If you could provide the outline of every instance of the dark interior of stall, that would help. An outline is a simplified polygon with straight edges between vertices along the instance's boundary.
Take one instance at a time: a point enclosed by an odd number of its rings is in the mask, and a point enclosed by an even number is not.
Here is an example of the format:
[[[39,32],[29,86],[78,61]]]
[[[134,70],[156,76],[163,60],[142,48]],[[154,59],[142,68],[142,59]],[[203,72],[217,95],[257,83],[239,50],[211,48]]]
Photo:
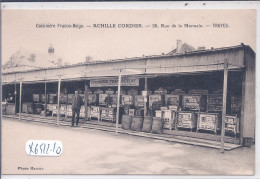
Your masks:
[[[220,71],[218,72],[213,72],[190,74],[184,74],[158,75],[155,77],[148,77],[148,90],[152,92],[153,95],[156,90],[161,89],[167,90],[167,94],[171,94],[171,92],[177,89],[180,89],[186,93],[184,94],[188,94],[190,89],[201,90],[206,90],[210,94],[218,94],[222,95],[223,84],[223,80],[224,74]],[[108,89],[113,90],[115,95],[118,88],[117,86],[102,87],[89,87],[90,81],[88,80],[81,80],[77,81],[61,81],[61,94],[74,94],[75,90],[79,90],[82,95],[85,89],[85,84],[88,86],[91,93],[99,89],[105,93]],[[241,99],[242,91],[242,73],[239,71],[231,71],[228,73],[227,102],[227,114],[231,114],[231,96],[239,96]],[[33,94],[45,94],[45,83],[32,83],[28,84],[24,83],[22,87],[22,103],[35,103],[35,99],[33,99]],[[19,112],[19,89],[20,87],[18,83],[16,86],[13,84],[3,85],[2,99],[5,100],[11,96],[13,97],[11,101],[9,98],[9,103],[15,103],[15,87],[17,92],[16,99],[16,112]],[[145,78],[139,78],[139,86],[122,86],[120,90],[126,92],[133,89],[137,91],[138,95],[142,95],[142,91],[144,90],[145,86]],[[47,94],[57,94],[58,88],[58,82],[46,82],[46,86]],[[240,114],[240,110],[237,113],[238,117]],[[43,110],[42,106],[39,110]],[[148,106],[149,100],[147,103],[147,108]],[[97,107],[100,104],[96,104]],[[41,100],[39,98],[39,103]],[[57,102],[57,96],[56,99]],[[52,102],[54,104],[56,103]]]
[[[211,94],[219,90],[222,91],[223,85],[223,72],[215,72],[213,73],[207,73],[188,75],[175,75],[161,76],[150,78],[148,78],[148,90],[154,91],[160,88],[166,89],[169,93],[170,92],[176,89],[181,89],[187,93],[190,89],[204,89],[208,90],[208,93]],[[233,72],[232,71],[228,73],[227,108],[227,112],[230,112],[230,96],[241,96],[242,92],[242,76],[241,72],[237,71]],[[22,95],[22,102],[32,102],[33,98],[32,94],[45,94],[45,83],[31,83],[29,84],[23,84]],[[80,81],[61,81],[61,93],[74,94],[75,90],[80,90],[80,93],[84,93],[85,87],[86,82],[88,86],[90,81]],[[15,84],[8,84],[3,86],[2,87],[2,101],[4,101],[10,96],[14,97],[9,102],[15,103]],[[140,95],[144,88],[145,82],[144,78],[139,78],[139,86],[122,86],[121,90],[127,91],[131,89],[137,90]],[[52,93],[57,94],[58,86],[58,82],[47,82],[46,85],[47,94]],[[117,86],[111,86],[109,87],[90,87],[89,89],[93,92],[98,89],[105,91],[108,89],[110,89],[116,92],[117,90]],[[17,102],[19,99],[20,89],[19,84],[16,84],[16,90],[17,94],[16,96]]]
[[[186,74],[188,75],[174,75],[157,77],[153,78],[149,78],[148,83],[148,89],[152,91],[154,91],[160,88],[166,89],[169,92],[173,91],[176,89],[180,89],[186,92],[187,94],[190,89],[199,89],[197,90],[203,89],[208,90],[208,94],[222,94],[223,90],[223,80],[224,76],[223,72],[210,72],[212,73],[191,74],[193,75]],[[230,104],[231,106],[231,96],[240,96],[241,98],[242,92],[242,73],[239,71],[231,71],[228,73],[227,94],[227,113],[231,112]]]

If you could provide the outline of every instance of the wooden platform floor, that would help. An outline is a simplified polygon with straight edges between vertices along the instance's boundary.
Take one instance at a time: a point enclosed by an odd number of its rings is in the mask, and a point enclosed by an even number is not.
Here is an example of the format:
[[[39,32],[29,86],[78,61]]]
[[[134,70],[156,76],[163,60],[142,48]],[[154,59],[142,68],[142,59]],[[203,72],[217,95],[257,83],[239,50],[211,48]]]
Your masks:
[[[118,133],[136,136],[142,137],[146,137],[154,139],[162,140],[172,142],[176,142],[180,143],[200,146],[213,148],[220,149],[220,137],[219,135],[203,133],[177,130],[163,130],[163,134],[156,134],[129,130],[125,130],[121,128],[121,124],[119,124],[118,129]],[[84,124],[84,119],[80,119],[80,124],[81,128],[86,128],[106,131],[111,132],[115,132],[115,123],[100,121],[95,120],[87,121]],[[21,120],[50,124],[51,125],[57,125],[57,116],[48,116],[48,117],[30,114],[21,114]],[[240,147],[239,143],[239,139],[231,137],[225,136],[225,150],[231,150]],[[71,118],[60,117],[59,126],[71,126]],[[17,120],[19,119],[18,115],[3,115],[4,118]]]

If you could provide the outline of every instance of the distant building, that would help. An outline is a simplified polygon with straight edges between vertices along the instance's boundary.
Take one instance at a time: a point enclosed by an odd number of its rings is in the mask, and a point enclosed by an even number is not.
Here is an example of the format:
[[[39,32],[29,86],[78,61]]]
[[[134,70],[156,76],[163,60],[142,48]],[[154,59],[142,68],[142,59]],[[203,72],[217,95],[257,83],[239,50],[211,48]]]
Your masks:
[[[195,50],[197,49],[192,46],[186,43],[182,43],[182,42],[181,40],[177,40],[177,43],[176,48],[167,54],[168,55],[179,54],[177,53],[182,54],[186,52],[197,51]]]
[[[57,57],[54,52],[54,49],[52,45],[49,46],[47,53],[40,52],[36,53],[26,50],[23,48],[21,48],[11,56],[9,60],[3,65],[3,72],[25,71],[28,70],[40,68],[54,67],[61,66],[62,64],[62,59]]]

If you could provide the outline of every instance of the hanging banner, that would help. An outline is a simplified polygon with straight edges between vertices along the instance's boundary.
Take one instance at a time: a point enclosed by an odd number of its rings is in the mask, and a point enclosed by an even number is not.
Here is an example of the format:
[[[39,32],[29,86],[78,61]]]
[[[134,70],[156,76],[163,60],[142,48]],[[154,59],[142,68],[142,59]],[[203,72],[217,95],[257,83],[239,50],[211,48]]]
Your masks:
[[[100,79],[94,80],[90,80],[90,87],[102,87],[113,86],[117,86],[118,84],[118,78],[108,78],[104,79]],[[121,86],[139,86],[139,78],[133,77],[122,77],[121,84]]]

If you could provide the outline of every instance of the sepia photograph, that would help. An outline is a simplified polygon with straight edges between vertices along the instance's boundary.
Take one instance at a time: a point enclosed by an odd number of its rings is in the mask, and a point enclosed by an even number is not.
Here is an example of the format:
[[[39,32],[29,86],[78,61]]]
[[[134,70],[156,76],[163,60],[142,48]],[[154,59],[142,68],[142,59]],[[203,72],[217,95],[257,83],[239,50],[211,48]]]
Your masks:
[[[2,3],[1,22],[1,71],[2,100],[1,111],[1,166],[3,175],[149,175],[175,176],[177,175],[200,176],[221,175],[226,176],[255,176],[256,88],[256,9],[100,9],[83,8],[77,9],[49,8],[9,8]]]

